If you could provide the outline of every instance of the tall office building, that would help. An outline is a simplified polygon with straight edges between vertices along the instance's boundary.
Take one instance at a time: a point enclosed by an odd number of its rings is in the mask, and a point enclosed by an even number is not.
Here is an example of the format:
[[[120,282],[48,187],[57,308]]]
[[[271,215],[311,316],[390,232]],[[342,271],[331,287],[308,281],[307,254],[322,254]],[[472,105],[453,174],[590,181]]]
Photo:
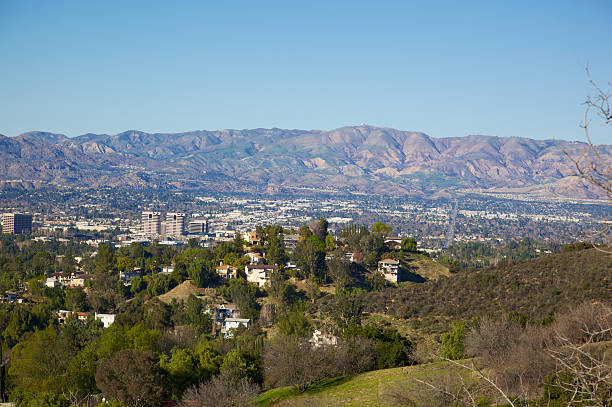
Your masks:
[[[32,229],[32,215],[28,214],[12,213],[3,213],[3,226],[2,231],[6,234],[12,234],[31,233]]]
[[[193,220],[188,223],[188,233],[191,234],[203,234],[208,233],[208,220]]]
[[[151,235],[161,235],[161,212],[156,212],[146,211],[142,213],[142,230],[144,234]]]
[[[184,227],[185,213],[166,213],[166,219],[163,226],[163,235],[172,236],[180,236],[184,234]]]

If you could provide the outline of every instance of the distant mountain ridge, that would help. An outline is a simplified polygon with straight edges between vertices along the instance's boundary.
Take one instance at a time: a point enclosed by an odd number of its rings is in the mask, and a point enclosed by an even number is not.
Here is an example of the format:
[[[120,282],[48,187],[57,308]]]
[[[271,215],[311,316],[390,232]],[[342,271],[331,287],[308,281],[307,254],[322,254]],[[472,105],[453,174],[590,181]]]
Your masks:
[[[177,133],[149,133],[132,130],[113,135],[99,134],[86,134],[73,138],[46,132],[28,132],[13,138],[0,136],[0,179],[25,179],[65,185],[85,184],[96,186],[110,185],[196,187],[198,182],[241,185],[322,188],[396,194],[427,194],[438,189],[503,191],[583,198],[596,198],[597,191],[587,188],[575,175],[575,169],[565,153],[577,157],[586,147],[585,143],[554,140],[538,140],[516,137],[508,138],[475,135],[449,138],[434,138],[423,133],[362,125],[331,130],[303,130],[267,129],[200,131]],[[612,158],[612,146],[603,146],[604,157]]]

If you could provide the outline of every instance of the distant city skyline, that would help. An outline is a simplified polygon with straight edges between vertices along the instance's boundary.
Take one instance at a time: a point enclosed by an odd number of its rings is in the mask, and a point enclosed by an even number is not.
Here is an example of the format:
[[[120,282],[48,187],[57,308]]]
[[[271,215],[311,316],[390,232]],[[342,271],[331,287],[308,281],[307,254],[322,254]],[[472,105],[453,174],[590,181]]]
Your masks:
[[[0,135],[13,136],[29,131],[48,131],[72,137],[87,133],[115,134],[127,130],[167,133],[200,130],[271,128],[326,130],[362,124],[423,132],[433,137],[459,137],[471,134],[585,141],[580,125],[585,110],[582,103],[591,92],[584,70],[588,63],[594,78],[605,90],[612,79],[612,3],[603,0],[584,3],[571,1],[455,2],[315,2],[290,4],[286,2],[245,2],[217,3],[185,1],[178,6],[156,1],[90,3],[73,1],[45,2],[0,2],[0,125]],[[593,138],[596,143],[612,144],[602,125],[593,117]]]

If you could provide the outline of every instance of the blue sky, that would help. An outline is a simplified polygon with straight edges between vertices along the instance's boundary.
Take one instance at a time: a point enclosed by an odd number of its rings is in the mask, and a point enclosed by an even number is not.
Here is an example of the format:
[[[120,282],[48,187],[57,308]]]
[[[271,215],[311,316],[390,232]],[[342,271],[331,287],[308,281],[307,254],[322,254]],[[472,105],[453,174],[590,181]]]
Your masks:
[[[583,69],[588,61],[594,78],[605,85],[612,77],[612,1],[576,1],[388,2],[194,1],[0,1],[0,133],[12,137],[29,130],[45,130],[73,136],[89,132],[111,134],[130,129],[158,132],[173,132],[203,129],[274,127],[312,129],[327,129],[363,123],[424,132],[436,138],[477,134],[583,140],[579,125],[585,108],[581,104],[590,92]],[[595,122],[596,142],[612,144],[601,127]]]

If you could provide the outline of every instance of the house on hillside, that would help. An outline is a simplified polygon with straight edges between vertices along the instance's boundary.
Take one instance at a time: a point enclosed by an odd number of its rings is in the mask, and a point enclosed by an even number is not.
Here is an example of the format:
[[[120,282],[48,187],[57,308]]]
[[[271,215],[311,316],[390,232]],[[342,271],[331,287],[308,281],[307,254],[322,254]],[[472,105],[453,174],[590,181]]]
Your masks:
[[[240,314],[238,308],[233,304],[213,304],[207,309],[207,313],[212,317],[214,322],[222,325],[226,318],[238,318]]]
[[[93,279],[93,275],[91,274],[75,274],[73,275],[72,275],[68,283],[69,286],[74,287],[84,287],[86,281],[89,280]]]
[[[258,253],[252,252],[250,252],[245,254],[245,256],[249,257],[249,262],[252,264],[263,264],[265,259],[266,258],[262,255]]]
[[[62,287],[62,283],[60,280],[61,277],[59,278],[55,276],[50,276],[52,277],[47,277],[45,285],[47,286],[45,287],[53,288]]]
[[[382,273],[387,281],[397,284],[400,280],[400,269],[401,265],[399,260],[391,259],[386,258],[378,262],[378,272]]]
[[[288,253],[292,253],[295,249],[296,248],[299,241],[299,235],[297,234],[285,234],[284,236],[283,234],[283,239],[286,250]]]
[[[236,318],[226,318],[224,322],[222,331],[225,337],[233,337],[233,331],[231,330],[237,329],[241,326],[248,328],[250,325],[250,319]]]
[[[104,328],[107,328],[114,323],[116,315],[117,314],[107,314],[95,313],[95,319],[100,321],[104,324]]]
[[[261,236],[255,231],[247,231],[244,236],[245,239],[249,244],[254,245],[259,245],[261,242]]]
[[[228,280],[237,278],[238,274],[238,269],[235,267],[229,265],[225,265],[221,264],[215,268],[217,274],[223,278]]]
[[[314,348],[322,346],[333,346],[337,345],[338,341],[338,337],[328,333],[316,329],[313,333],[312,337],[309,341]]]
[[[253,264],[249,264],[245,266],[245,272],[247,277],[247,281],[252,283],[256,283],[260,287],[264,286],[266,282],[270,279],[271,273],[277,270],[279,268],[275,265]]]
[[[61,310],[61,309],[57,311],[58,323],[61,325],[65,324],[66,321],[69,316],[73,314],[73,312],[68,310]]]

